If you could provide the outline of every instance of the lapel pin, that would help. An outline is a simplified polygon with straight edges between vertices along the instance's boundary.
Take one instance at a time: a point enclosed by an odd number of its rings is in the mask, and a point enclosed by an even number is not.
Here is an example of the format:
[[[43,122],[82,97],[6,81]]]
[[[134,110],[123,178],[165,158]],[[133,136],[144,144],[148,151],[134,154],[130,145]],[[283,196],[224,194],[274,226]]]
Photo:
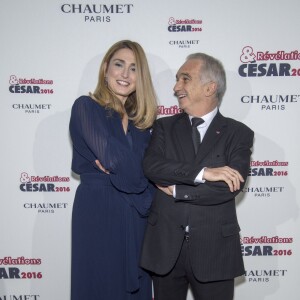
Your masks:
[[[216,134],[220,134],[220,131],[216,131]]]

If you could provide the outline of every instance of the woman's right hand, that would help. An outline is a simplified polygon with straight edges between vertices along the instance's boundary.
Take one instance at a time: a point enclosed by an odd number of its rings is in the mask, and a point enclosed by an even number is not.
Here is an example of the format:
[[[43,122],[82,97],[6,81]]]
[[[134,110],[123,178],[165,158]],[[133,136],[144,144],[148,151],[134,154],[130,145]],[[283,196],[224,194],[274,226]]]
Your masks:
[[[103,171],[104,173],[109,174],[110,174],[108,170],[105,169],[102,165],[99,160],[95,160],[96,165],[100,168],[99,169]]]

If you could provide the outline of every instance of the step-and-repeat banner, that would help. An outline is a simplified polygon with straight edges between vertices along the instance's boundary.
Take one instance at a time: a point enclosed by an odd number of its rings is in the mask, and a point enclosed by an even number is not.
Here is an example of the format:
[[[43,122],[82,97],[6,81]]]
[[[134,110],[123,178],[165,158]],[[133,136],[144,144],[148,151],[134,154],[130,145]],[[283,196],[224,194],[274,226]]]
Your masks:
[[[255,131],[255,140],[247,184],[236,202],[241,230],[241,247],[246,267],[246,276],[236,279],[235,299],[254,300],[266,299],[279,300],[299,300],[299,270],[300,266],[299,239],[300,228],[299,215],[299,171],[300,55],[300,5],[298,0],[209,1],[199,0],[180,1],[164,0],[120,0],[90,1],[2,0],[0,4],[0,102],[1,158],[0,237],[0,300],[68,300],[70,295],[70,256],[71,214],[74,195],[79,179],[71,170],[71,146],[68,128],[71,105],[76,98],[93,90],[96,86],[99,66],[104,54],[111,45],[120,39],[131,39],[140,43],[144,48],[148,58],[154,83],[159,100],[159,118],[179,112],[173,93],[176,72],[189,53],[204,52],[222,60],[227,73],[228,87],[220,109],[223,114],[243,122]],[[188,299],[193,299],[189,292]]]

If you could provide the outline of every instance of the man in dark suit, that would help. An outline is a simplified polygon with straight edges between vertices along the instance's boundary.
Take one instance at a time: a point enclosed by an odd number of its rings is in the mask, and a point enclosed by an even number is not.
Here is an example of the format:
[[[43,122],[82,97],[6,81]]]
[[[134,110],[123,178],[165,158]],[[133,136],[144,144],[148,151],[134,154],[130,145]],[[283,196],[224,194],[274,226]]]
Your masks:
[[[235,197],[243,188],[249,170],[251,150],[254,134],[246,125],[221,115],[218,108],[226,89],[226,80],[224,68],[220,62],[211,56],[201,53],[196,53],[189,56],[177,73],[174,90],[180,106],[184,112],[173,116],[159,119],[154,126],[151,141],[144,158],[144,171],[147,177],[157,185],[158,189],[151,207],[141,258],[141,266],[153,273],[154,291],[155,300],[185,300],[189,285],[196,300],[233,300],[234,278],[244,274],[244,269],[239,234],[240,228],[236,217]]]

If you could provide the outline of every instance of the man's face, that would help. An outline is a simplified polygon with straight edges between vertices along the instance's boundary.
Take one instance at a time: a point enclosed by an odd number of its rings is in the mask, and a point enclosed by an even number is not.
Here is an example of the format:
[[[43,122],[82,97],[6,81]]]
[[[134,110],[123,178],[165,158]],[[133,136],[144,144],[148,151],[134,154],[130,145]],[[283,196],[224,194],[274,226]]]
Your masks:
[[[176,83],[173,89],[178,100],[180,108],[190,115],[194,115],[194,114],[201,105],[206,99],[205,92],[206,84],[201,82],[200,78],[202,62],[198,59],[190,59],[185,62],[178,71],[176,75]]]

